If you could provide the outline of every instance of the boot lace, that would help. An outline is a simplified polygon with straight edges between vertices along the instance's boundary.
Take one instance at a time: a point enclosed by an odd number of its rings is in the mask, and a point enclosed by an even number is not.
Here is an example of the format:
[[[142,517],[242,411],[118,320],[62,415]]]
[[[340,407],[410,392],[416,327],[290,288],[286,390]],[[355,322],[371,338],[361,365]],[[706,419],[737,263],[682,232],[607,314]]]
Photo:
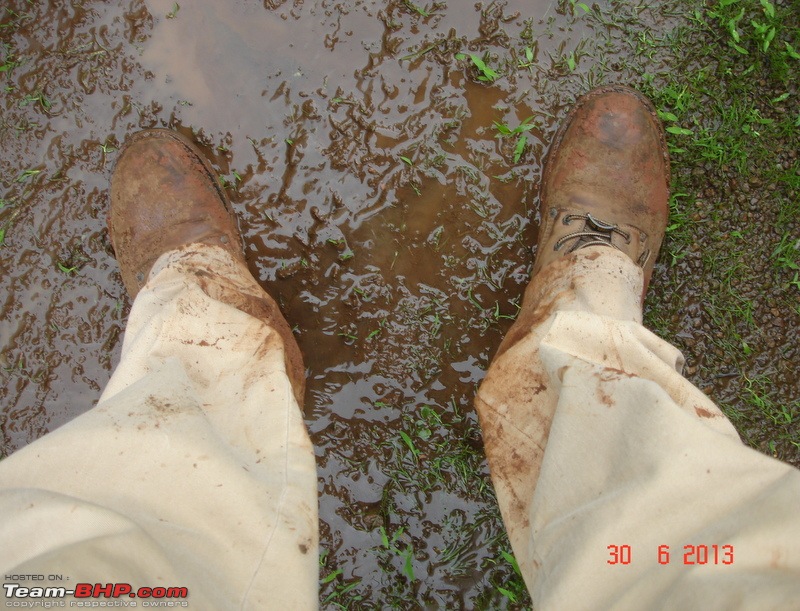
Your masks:
[[[615,224],[610,224],[595,218],[590,213],[585,214],[568,214],[563,217],[563,224],[568,225],[574,220],[584,220],[585,224],[581,231],[571,233],[557,240],[554,246],[554,250],[559,250],[567,241],[576,240],[567,252],[572,252],[581,248],[598,245],[603,246],[610,246],[620,250],[612,241],[613,235],[618,233],[629,245],[631,238],[630,233],[624,231]]]

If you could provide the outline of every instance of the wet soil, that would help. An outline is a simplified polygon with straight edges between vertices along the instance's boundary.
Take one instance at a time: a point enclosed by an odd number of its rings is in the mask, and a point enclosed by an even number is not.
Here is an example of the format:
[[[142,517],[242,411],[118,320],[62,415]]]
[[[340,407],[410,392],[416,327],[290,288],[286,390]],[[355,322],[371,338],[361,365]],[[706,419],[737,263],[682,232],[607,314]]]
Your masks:
[[[489,480],[473,404],[475,390],[514,316],[530,272],[537,226],[536,195],[543,151],[570,103],[591,84],[642,80],[625,62],[626,45],[621,42],[603,57],[604,73],[587,60],[571,65],[585,39],[602,33],[576,21],[572,12],[544,0],[478,4],[347,1],[167,1],[29,3],[15,0],[2,17],[3,58],[19,64],[3,72],[0,178],[3,184],[0,341],[2,373],[0,428],[6,455],[93,407],[118,360],[129,304],[107,236],[108,185],[117,147],[135,130],[155,126],[177,129],[201,144],[228,187],[244,235],[251,270],[282,307],[304,353],[308,382],[305,410],[318,461],[324,576],[342,571],[323,587],[323,601],[366,607],[420,605],[453,608],[499,608],[509,603],[499,590],[514,574],[499,552],[509,549]],[[494,120],[514,128],[530,116],[534,122],[519,160],[515,160],[517,137],[498,138]],[[486,83],[469,59],[456,59],[457,52],[476,53],[503,74],[495,83]],[[641,28],[666,27],[670,18],[646,10],[636,15]],[[692,339],[692,319],[674,313],[672,333]],[[701,303],[703,286],[688,286],[687,303]],[[775,360],[785,360],[786,340],[774,345]],[[714,378],[693,379],[714,393]],[[410,553],[414,579],[404,567]],[[659,297],[650,297],[648,307],[657,309]]]

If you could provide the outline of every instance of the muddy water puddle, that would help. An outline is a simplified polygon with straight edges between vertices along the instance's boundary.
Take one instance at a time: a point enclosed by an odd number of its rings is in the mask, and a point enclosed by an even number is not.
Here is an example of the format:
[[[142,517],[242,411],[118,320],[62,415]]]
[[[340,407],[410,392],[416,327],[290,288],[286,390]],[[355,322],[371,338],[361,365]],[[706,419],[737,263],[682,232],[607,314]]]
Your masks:
[[[473,4],[349,1],[151,1],[12,4],[1,19],[4,59],[16,64],[0,75],[7,88],[2,105],[3,246],[0,336],[5,385],[1,390],[3,451],[8,454],[91,408],[117,364],[129,305],[106,234],[107,188],[117,149],[131,131],[156,126],[178,129],[202,145],[227,185],[245,237],[251,270],[282,306],[304,352],[309,381],[305,409],[318,460],[322,541],[323,600],[348,606],[502,607],[509,602],[497,588],[514,574],[499,552],[509,549],[490,484],[472,401],[476,388],[515,312],[529,273],[536,234],[535,194],[542,155],[564,109],[593,80],[588,62],[576,63],[584,36],[599,35],[577,26],[572,11],[546,1]],[[469,57],[458,60],[456,53],[474,53],[502,76],[491,83]],[[533,128],[501,139],[493,121],[513,129],[532,116]]]

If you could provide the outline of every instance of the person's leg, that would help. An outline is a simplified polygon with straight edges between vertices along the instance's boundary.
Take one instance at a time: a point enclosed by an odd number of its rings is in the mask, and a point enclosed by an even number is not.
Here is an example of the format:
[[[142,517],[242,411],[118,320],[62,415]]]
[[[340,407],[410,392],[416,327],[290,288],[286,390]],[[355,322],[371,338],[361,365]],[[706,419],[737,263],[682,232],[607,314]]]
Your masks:
[[[125,582],[134,587],[186,587],[192,608],[315,608],[318,603],[318,537],[315,461],[298,402],[302,401],[303,373],[300,353],[274,301],[264,292],[246,269],[237,230],[225,207],[226,202],[206,163],[192,146],[171,133],[158,131],[137,135],[122,153],[112,181],[111,233],[126,285],[135,299],[127,326],[121,361],[96,407],[0,463],[0,568],[4,575],[63,575],[65,585]]]
[[[496,355],[476,399],[493,481],[512,546],[537,609],[628,608],[784,608],[800,599],[800,472],[743,446],[731,424],[709,399],[680,375],[683,359],[680,352],[642,327],[641,302],[666,225],[668,168],[662,132],[649,104],[629,89],[615,87],[594,91],[578,101],[556,138],[548,158],[541,193],[542,226],[533,276],[519,316]]]

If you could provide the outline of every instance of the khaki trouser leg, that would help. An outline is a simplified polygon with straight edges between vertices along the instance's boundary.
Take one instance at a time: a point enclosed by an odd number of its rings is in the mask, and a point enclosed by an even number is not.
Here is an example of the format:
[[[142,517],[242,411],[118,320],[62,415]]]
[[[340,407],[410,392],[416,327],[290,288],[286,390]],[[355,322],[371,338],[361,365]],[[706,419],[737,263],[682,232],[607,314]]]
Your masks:
[[[318,537],[315,459],[285,366],[283,344],[274,328],[218,299],[228,291],[264,295],[245,268],[220,249],[194,245],[192,249],[168,253],[157,261],[149,282],[137,297],[130,315],[120,364],[95,408],[0,463],[0,568],[5,575],[62,574],[70,584],[124,582],[134,586],[188,587],[190,608],[307,609],[318,605]]]
[[[746,609],[790,608],[800,601],[800,471],[743,446],[731,424],[709,399],[680,375],[683,359],[679,351],[641,327],[641,271],[624,255],[603,247],[587,248],[552,264],[536,276],[526,292],[523,310],[487,373],[476,400],[494,484],[512,546],[537,609],[677,608]]]

